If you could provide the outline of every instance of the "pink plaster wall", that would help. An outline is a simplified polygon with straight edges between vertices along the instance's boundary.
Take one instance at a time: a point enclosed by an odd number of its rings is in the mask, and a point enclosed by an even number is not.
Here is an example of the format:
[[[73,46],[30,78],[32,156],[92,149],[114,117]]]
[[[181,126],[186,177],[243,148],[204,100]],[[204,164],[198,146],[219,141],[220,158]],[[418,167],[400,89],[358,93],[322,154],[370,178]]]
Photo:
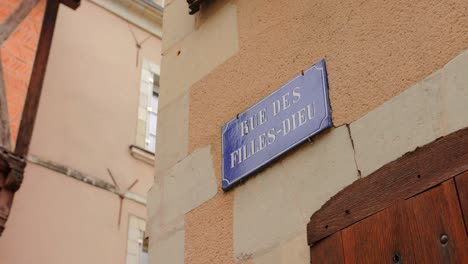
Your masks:
[[[132,157],[129,152],[129,145],[135,144],[136,136],[141,67],[136,65],[136,48],[128,23],[88,1],[83,1],[76,12],[62,5],[60,9],[35,128],[30,153],[41,158],[65,165],[112,183],[106,168],[111,169],[119,185],[124,188],[138,178],[138,184],[131,190],[145,197],[153,181],[154,167]],[[127,239],[128,230],[127,221],[130,214],[146,219],[146,208],[142,205],[128,200],[124,202],[121,226],[117,227],[119,204],[119,199],[116,195],[80,182],[63,175],[30,163],[27,168],[23,185],[16,196],[11,215],[4,234],[0,239],[0,258],[3,263],[26,264],[37,263],[41,264],[126,263]],[[145,56],[159,65],[160,59],[160,40],[154,37],[143,44],[140,60]],[[131,26],[139,40],[146,38],[148,33]]]
[[[23,185],[15,197],[13,208],[4,234],[0,240],[0,256],[2,263],[21,264],[29,264],[33,263],[44,264],[125,263],[126,259],[127,235],[127,222],[129,213],[145,218],[146,214],[146,207],[130,202],[125,202],[120,229],[117,225],[119,205],[119,198],[115,195],[90,186],[36,165],[30,164],[27,168]]]

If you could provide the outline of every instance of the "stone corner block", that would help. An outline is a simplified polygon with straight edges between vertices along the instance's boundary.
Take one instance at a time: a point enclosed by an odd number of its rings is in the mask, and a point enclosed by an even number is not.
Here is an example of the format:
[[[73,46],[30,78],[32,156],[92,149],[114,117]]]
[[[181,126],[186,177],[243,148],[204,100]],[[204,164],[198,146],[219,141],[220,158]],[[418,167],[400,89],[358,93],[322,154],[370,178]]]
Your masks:
[[[345,187],[359,178],[355,164],[353,149],[347,128],[343,126],[329,131],[315,138],[312,143],[306,142],[282,160],[276,162],[267,169],[234,189],[234,256],[239,259],[244,256],[253,255],[273,247],[299,233],[306,233],[306,225],[313,213],[317,210],[331,197]]]
[[[169,104],[184,93],[187,93],[193,85],[233,55],[239,50],[239,45],[237,23],[237,6],[231,3],[226,3],[203,23],[199,28],[188,35],[164,53],[162,60],[161,85],[161,99],[159,103],[162,108]],[[185,0],[175,0],[175,2],[184,2],[184,10],[189,10]],[[164,16],[169,16],[166,12]],[[177,16],[173,19],[179,19]]]
[[[468,50],[453,59],[443,68],[381,105],[350,125],[351,133],[355,145],[357,165],[363,176],[367,176],[386,164],[397,159],[406,153],[414,150],[418,147],[425,145],[443,136],[468,126]]]
[[[171,230],[171,232],[167,232],[162,235],[158,234],[150,234],[149,257],[150,263],[163,263],[180,264],[184,264],[185,248],[185,230],[183,227]]]
[[[158,212],[161,200],[161,193],[159,183],[158,181],[155,181],[149,190],[147,194],[147,207],[148,219],[150,219],[155,216]]]
[[[162,52],[164,53],[171,47],[176,43],[195,30],[196,16],[188,14],[189,10],[188,5],[186,0],[173,0],[167,3],[164,9],[163,24],[163,31]]]
[[[252,259],[253,264],[306,264],[310,263],[310,255],[309,248],[306,237],[306,232],[302,232],[302,233],[295,237],[291,239],[287,240],[283,242],[278,246],[274,248],[267,250],[263,254],[259,255],[254,255]]]
[[[161,191],[161,205],[160,212],[163,223],[170,222],[182,216],[186,213],[202,204],[216,195],[217,191],[216,176],[215,178],[210,146],[197,150],[183,160],[161,175],[160,179]]]
[[[404,154],[430,142],[441,136],[440,124],[442,113],[442,108],[440,103],[441,87],[441,72],[437,72],[425,80],[420,82],[409,88],[397,96],[389,100],[350,125],[351,134],[354,142],[357,164],[363,176],[367,176],[384,165],[398,158]]]
[[[165,108],[162,108],[158,114],[157,138],[155,170],[157,174],[170,168],[187,156],[188,152],[189,116],[189,95],[186,94],[175,100]]]
[[[464,128],[468,126],[468,50],[451,60],[444,68],[445,79],[444,88],[444,98],[445,100],[444,105],[446,108],[446,134],[448,134]]]

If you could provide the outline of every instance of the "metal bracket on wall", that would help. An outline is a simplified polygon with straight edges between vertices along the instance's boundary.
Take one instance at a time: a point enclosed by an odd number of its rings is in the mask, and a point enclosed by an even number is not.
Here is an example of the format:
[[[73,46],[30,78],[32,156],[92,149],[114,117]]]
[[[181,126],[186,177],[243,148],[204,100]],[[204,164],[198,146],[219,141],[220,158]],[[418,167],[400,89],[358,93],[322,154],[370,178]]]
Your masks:
[[[129,192],[138,182],[138,179],[135,180],[126,190],[122,191],[122,190],[118,184],[112,173],[108,167],[107,170],[114,184],[114,186],[116,190],[116,194],[119,196],[120,200],[118,218],[118,226],[120,229],[121,220],[122,216],[123,202],[126,197],[125,194]]]
[[[199,11],[202,3],[206,1],[204,0],[187,0],[187,2],[189,6],[190,11],[189,12],[190,15],[193,15]]]

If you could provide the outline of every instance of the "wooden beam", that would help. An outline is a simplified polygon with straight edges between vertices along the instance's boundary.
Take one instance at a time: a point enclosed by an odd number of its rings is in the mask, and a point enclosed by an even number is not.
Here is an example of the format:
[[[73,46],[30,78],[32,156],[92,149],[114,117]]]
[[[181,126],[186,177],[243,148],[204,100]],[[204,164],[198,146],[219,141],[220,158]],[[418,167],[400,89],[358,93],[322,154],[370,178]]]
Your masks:
[[[24,168],[26,164],[24,158],[28,152],[38,108],[52,40],[56,22],[59,6],[62,0],[47,0],[46,8],[42,24],[40,36],[27,93],[15,149],[14,154],[8,147],[2,149],[2,158],[0,161],[0,237],[3,232],[10,213],[15,193],[21,185],[23,178]],[[0,45],[2,44],[37,3],[39,0],[23,0],[19,6],[0,27]],[[70,0],[70,6],[75,9],[79,4],[79,0]],[[6,100],[4,96],[4,100],[0,100],[1,105],[0,109],[0,116],[4,113],[1,108],[6,106]],[[4,132],[0,131],[1,141],[10,136],[3,136]],[[6,124],[3,117],[0,125]],[[5,89],[0,89],[0,98],[2,93]],[[1,74],[0,79],[4,76]]]
[[[19,4],[8,16],[0,25],[0,47],[6,41],[37,4],[40,0],[22,0]],[[8,150],[11,150],[11,137],[10,126],[6,93],[6,89],[4,79],[4,75],[1,54],[0,55],[0,143],[2,147]]]
[[[8,109],[5,84],[3,76],[4,76],[1,52],[0,53],[0,146],[1,146],[8,150],[11,150],[11,136]]]
[[[80,6],[81,2],[80,0],[61,0],[61,3],[74,10],[75,10]]]
[[[28,152],[38,108],[47,64],[58,12],[60,0],[47,0],[47,3],[41,30],[38,46],[31,76],[26,99],[16,143],[15,153],[21,156],[26,156]]]
[[[355,182],[341,191],[324,204],[317,212],[313,214],[307,227],[308,243],[310,245],[392,205],[396,201],[409,198],[462,173],[468,171],[468,128],[465,128],[407,154],[397,160],[390,163],[370,175]]]
[[[4,43],[8,38],[16,29],[19,25],[27,16],[37,4],[40,0],[23,0],[6,19],[0,26],[0,45]]]

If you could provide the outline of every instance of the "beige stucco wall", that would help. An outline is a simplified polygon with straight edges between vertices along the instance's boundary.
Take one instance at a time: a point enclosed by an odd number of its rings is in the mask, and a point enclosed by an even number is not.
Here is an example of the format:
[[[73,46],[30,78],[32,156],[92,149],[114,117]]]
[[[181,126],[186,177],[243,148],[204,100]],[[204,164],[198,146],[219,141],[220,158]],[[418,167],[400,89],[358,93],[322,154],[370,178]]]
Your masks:
[[[168,121],[158,127],[158,151],[170,154],[157,159],[156,181],[149,194],[150,242],[150,263],[308,263],[308,253],[305,238],[305,226],[309,217],[328,199],[344,187],[413,149],[468,125],[466,103],[468,96],[466,80],[467,54],[459,55],[468,48],[466,0],[432,1],[333,1],[274,1],[224,0],[214,1],[195,16],[187,16],[187,4],[182,0],[173,0],[165,4],[160,118]],[[230,119],[273,91],[321,58],[325,58],[327,63],[333,123],[335,127],[309,143],[304,144],[243,184],[226,193],[221,192],[221,127]],[[166,183],[179,178],[184,191],[173,204],[170,194],[179,190]],[[194,167],[204,168],[216,183],[216,188],[201,179]],[[181,208],[178,215],[168,219],[165,214],[172,207]],[[184,195],[187,190],[201,190],[205,196]],[[191,161],[200,155],[205,155],[196,165]],[[199,154],[208,149],[211,154]],[[185,170],[173,169],[184,165]]]
[[[145,196],[153,181],[153,166],[131,156],[129,146],[136,143],[136,136],[142,59],[147,58],[159,65],[160,59],[160,40],[153,36],[142,45],[138,66],[136,60],[137,49],[130,28],[141,42],[149,34],[88,1],[82,1],[81,5],[75,12],[64,6],[60,7],[41,100],[31,146],[30,154],[40,158],[64,165],[112,184],[106,169],[110,168],[120,187],[125,189],[137,178],[138,182],[131,191],[141,196]],[[67,263],[126,263],[128,226],[127,222],[130,214],[146,219],[145,205],[126,199],[123,204],[122,221],[118,227],[120,198],[116,195],[31,163],[27,167],[24,183],[17,195],[5,233],[0,242],[0,258],[7,263],[23,264],[36,263],[58,264]]]
[[[121,226],[118,227],[119,198],[115,195],[76,181],[33,164],[26,169],[26,178],[21,189],[17,194],[11,215],[5,232],[0,241],[0,254],[3,263],[25,264],[30,263],[68,263],[72,264],[95,263],[125,263],[126,259],[127,235],[127,223],[129,214],[145,218],[146,214],[145,207],[131,202],[124,202]]]

